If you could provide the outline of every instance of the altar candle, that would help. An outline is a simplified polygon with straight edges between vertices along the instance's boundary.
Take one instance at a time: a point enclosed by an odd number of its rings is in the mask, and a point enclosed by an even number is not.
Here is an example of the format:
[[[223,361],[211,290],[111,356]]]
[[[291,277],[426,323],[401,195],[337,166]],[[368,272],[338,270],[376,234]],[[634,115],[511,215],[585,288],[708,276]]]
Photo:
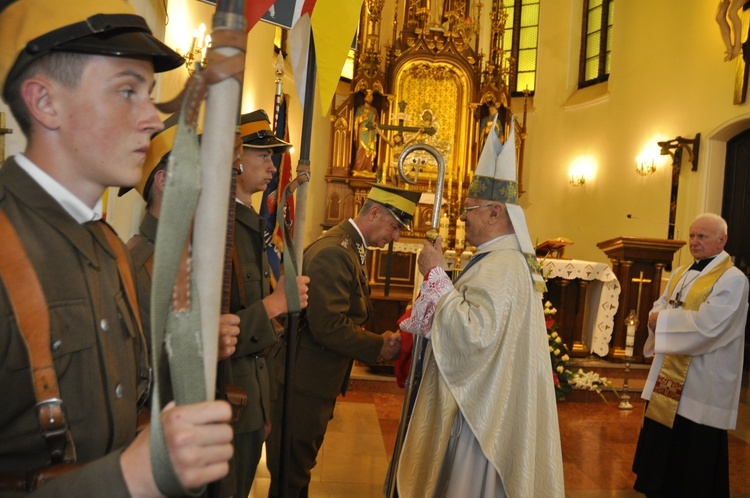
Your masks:
[[[632,320],[627,320],[626,343],[625,354],[628,357],[632,357],[634,350],[634,342],[636,331],[637,323],[635,319]],[[633,310],[629,316],[635,318],[635,314]]]
[[[463,248],[465,245],[465,222],[459,218],[456,223],[456,244],[455,244],[457,248]]]
[[[449,233],[449,226],[450,222],[446,212],[444,213],[440,220],[438,233],[442,239],[442,247],[445,249],[447,245]]]

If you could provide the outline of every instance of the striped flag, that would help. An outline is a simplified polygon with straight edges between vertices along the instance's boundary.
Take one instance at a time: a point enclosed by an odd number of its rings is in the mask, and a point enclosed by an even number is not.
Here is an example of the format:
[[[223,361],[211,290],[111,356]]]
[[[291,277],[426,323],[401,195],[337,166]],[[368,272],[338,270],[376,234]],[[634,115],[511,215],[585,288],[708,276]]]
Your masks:
[[[276,219],[276,211],[284,190],[291,180],[292,174],[291,156],[288,151],[282,154],[274,154],[273,159],[276,168],[276,172],[264,191],[260,210],[260,214],[265,220],[264,238],[269,265],[272,271],[271,278],[272,287],[275,287],[280,275],[280,270],[283,253],[283,241],[280,223],[284,220]],[[287,119],[287,111],[288,95],[282,95],[274,119],[276,137],[289,143],[289,135]],[[294,199],[290,196],[284,210],[286,217],[286,222],[289,230],[293,231],[294,213]]]

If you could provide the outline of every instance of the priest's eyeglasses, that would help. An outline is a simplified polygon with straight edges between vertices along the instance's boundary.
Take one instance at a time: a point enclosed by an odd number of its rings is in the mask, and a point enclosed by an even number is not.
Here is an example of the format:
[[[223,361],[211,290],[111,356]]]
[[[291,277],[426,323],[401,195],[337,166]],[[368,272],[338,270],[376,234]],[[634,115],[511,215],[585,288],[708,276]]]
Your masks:
[[[471,211],[480,208],[492,206],[496,205],[498,203],[484,203],[486,204],[482,204],[474,206],[467,207],[462,211],[460,216],[462,216],[466,215]]]

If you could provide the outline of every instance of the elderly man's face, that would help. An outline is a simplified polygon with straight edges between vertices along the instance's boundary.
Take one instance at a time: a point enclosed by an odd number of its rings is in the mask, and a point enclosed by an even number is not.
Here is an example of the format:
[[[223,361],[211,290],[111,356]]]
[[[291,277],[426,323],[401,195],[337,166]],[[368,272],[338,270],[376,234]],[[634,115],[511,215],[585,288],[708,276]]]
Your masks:
[[[691,225],[689,233],[689,249],[694,259],[699,260],[715,256],[722,252],[726,243],[727,236],[721,232],[716,222],[710,219],[698,219]]]

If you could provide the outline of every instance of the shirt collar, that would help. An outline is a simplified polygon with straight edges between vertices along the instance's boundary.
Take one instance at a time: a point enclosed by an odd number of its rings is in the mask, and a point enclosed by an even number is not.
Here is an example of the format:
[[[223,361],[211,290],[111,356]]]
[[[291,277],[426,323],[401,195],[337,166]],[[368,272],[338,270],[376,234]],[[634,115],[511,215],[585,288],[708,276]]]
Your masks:
[[[351,217],[348,221],[355,229],[359,235],[363,244],[364,244],[366,247],[367,243],[362,233],[357,225]]]
[[[53,178],[41,169],[23,154],[20,153],[15,155],[15,159],[18,165],[44,190],[61,205],[65,211],[69,214],[80,224],[101,219],[102,203],[101,199],[97,201],[94,209],[91,208]]]

